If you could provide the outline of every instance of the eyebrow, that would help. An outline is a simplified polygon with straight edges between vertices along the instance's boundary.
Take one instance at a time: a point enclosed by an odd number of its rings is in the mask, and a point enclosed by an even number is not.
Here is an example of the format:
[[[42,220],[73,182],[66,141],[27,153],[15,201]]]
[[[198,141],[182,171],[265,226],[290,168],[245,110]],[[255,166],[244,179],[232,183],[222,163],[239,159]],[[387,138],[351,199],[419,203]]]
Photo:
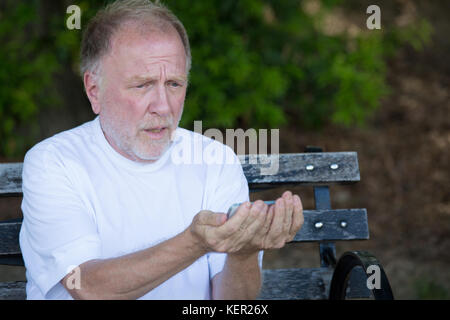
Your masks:
[[[156,80],[160,77],[148,76],[141,75],[137,75],[127,79],[127,83],[135,83],[146,82]],[[170,80],[174,80],[183,82],[187,81],[187,77],[185,76],[178,76],[172,75],[174,76],[168,76],[167,78]]]

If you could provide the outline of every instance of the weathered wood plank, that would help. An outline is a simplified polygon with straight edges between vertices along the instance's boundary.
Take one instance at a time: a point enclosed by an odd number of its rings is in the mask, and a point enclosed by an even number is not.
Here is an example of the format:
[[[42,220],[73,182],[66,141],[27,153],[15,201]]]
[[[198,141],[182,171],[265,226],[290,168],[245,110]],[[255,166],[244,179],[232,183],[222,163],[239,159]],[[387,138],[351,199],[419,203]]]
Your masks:
[[[308,269],[275,269],[271,270],[267,269],[263,270],[263,285],[259,299],[271,300],[280,299],[292,300],[293,299],[313,300],[320,299],[328,299],[331,279],[334,270],[330,268],[310,268]],[[26,282],[21,281],[9,282],[0,283],[0,300],[21,300],[26,299]],[[370,297],[370,293],[365,286],[365,275],[361,273],[359,279],[353,278],[353,283],[349,284],[348,293],[348,298],[366,298]]]
[[[293,242],[335,241],[344,240],[364,240],[369,239],[369,229],[366,209],[362,208],[363,209],[341,209],[319,210],[304,210],[304,223],[302,227],[295,237]]]
[[[275,269],[271,270],[267,269],[263,270],[263,285],[259,299],[271,300],[282,299],[288,300],[297,299],[309,300],[324,299],[328,299],[331,279],[334,270],[330,268],[305,268],[303,269]],[[0,283],[0,300],[21,300],[26,299],[26,282],[22,281],[6,282]],[[365,283],[365,278],[363,273],[356,283],[355,278],[353,284],[349,284],[349,298],[361,298],[370,297],[370,292],[364,287]]]
[[[332,210],[304,210],[304,224],[292,242],[302,242],[348,240],[360,240],[369,238],[369,233],[366,209],[336,209]],[[21,222],[0,222],[0,233],[2,241],[0,241],[0,256],[20,254],[19,239],[19,235]]]
[[[332,277],[333,269],[325,268],[304,268],[302,269],[267,269],[263,270],[263,283],[259,299],[268,300],[286,300],[307,299],[309,300],[324,299],[328,298],[330,282]]]
[[[258,155],[240,155],[239,157],[249,184],[250,188],[258,188],[266,185],[289,184],[315,185],[328,184],[333,184],[352,183],[360,181],[358,160],[356,152],[325,152],[321,153],[306,153],[286,154],[274,155],[271,163],[263,163],[264,156]],[[271,166],[274,170],[268,170]]]
[[[263,269],[263,283],[260,295],[257,299],[270,300],[319,300],[328,299],[331,281],[334,270],[331,268],[303,268],[299,269]],[[351,299],[372,298],[371,294],[366,285],[367,277],[364,272],[357,272],[352,274],[352,280],[348,285],[346,298]]]
[[[0,196],[20,196],[22,192],[22,163],[0,163]]]
[[[0,246],[0,257],[7,255],[14,255],[21,254],[19,243],[19,235],[22,222],[0,222],[0,239],[1,237]]]
[[[245,174],[249,183],[250,188],[259,188],[265,185],[292,184],[315,184],[352,183],[356,182],[360,180],[358,161],[356,152],[324,152],[322,153],[303,153],[271,155],[267,158],[262,155],[240,155],[239,157]],[[22,189],[22,163],[0,163],[0,196],[20,196]],[[266,162],[268,158],[271,162]]]
[[[284,299],[288,300],[297,299],[306,299],[310,300],[323,299],[328,299],[331,279],[334,270],[330,268],[310,268],[308,269],[285,269],[263,270],[263,285],[259,299],[273,300],[278,299]],[[0,283],[0,300],[21,300],[26,299],[26,282],[21,281],[15,282],[6,282]],[[353,284],[349,283],[349,298],[365,298],[370,297],[370,292],[364,287],[365,283],[365,278],[363,273],[356,283],[355,278]]]
[[[26,282],[22,281],[17,281],[15,282],[0,282],[0,300],[25,300],[26,298]]]

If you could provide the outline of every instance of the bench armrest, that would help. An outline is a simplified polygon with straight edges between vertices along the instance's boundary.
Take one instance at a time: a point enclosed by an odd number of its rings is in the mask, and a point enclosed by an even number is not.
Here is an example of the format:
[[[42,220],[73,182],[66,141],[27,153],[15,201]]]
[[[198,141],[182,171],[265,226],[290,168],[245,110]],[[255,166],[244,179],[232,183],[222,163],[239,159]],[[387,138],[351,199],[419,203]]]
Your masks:
[[[388,279],[379,261],[371,253],[364,251],[352,251],[350,252],[346,252],[341,256],[336,265],[331,282],[329,298],[331,300],[342,300],[346,298],[348,282],[351,278],[350,276],[354,268],[361,268],[364,272],[362,279],[366,280],[366,283],[359,284],[370,290],[375,300],[393,300],[394,298]],[[378,289],[376,285],[372,288],[368,288],[367,281],[368,277],[376,277],[379,276],[379,284]]]

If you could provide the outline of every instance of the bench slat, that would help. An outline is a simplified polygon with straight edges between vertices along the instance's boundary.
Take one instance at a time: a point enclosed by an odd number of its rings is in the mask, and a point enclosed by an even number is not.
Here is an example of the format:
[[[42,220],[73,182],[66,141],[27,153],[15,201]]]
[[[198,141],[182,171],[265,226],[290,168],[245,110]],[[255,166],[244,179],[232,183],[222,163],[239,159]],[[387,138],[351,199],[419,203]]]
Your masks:
[[[263,284],[260,295],[258,299],[268,300],[283,299],[287,300],[298,299],[306,299],[310,300],[323,299],[328,299],[333,269],[329,268],[305,268],[301,269],[263,269]],[[17,281],[15,282],[6,282],[0,283],[0,300],[21,300],[26,299],[26,281]],[[363,271],[354,283],[358,285],[349,284],[349,298],[366,298],[370,297],[370,292],[364,287],[366,278]]]
[[[263,269],[263,283],[259,299],[268,300],[317,300],[328,299],[331,281],[334,270],[331,268],[303,268],[299,269]],[[363,271],[352,273],[352,281],[349,282],[347,290],[347,298],[353,299],[368,298],[373,297],[366,286],[367,277]]]
[[[341,240],[361,240],[369,238],[369,233],[366,209],[336,209],[332,210],[304,210],[304,224],[292,242],[309,242],[318,241]],[[0,233],[2,236],[2,240],[0,243],[0,257],[10,255],[20,254],[19,237],[21,222],[0,222]],[[316,223],[322,223],[322,228],[316,228]],[[343,221],[347,222],[345,228],[340,225]]]
[[[16,281],[14,282],[0,282],[0,300],[25,300],[26,298],[26,282],[24,281]]]
[[[358,160],[356,152],[324,152],[320,153],[310,153],[280,154],[278,160],[278,169],[275,174],[267,174],[268,168],[272,165],[262,163],[264,157],[260,155],[240,155],[239,157],[245,174],[251,189],[260,188],[267,185],[288,184],[314,185],[335,184],[345,184],[359,182],[360,178]]]
[[[333,269],[329,268],[303,268],[301,269],[267,269],[263,270],[263,283],[260,295],[258,299],[269,300],[294,300],[299,299],[320,300],[328,298],[329,288],[333,272]]]
[[[22,163],[0,163],[0,196],[20,196],[22,192]]]
[[[293,242],[333,241],[344,240],[364,240],[369,239],[369,229],[366,209],[362,208],[363,209],[341,209],[319,210],[304,210],[304,223],[302,227],[295,237]]]
[[[279,154],[276,162],[272,162],[272,166],[278,162],[278,169],[270,174],[271,163],[264,162],[265,157],[261,155],[240,155],[238,156],[251,189],[262,188],[268,185],[272,186],[280,184],[295,184],[310,185],[351,183],[358,182],[360,178],[357,154],[356,152],[324,152],[320,153],[311,153]],[[22,192],[22,163],[0,163],[0,196],[20,196]]]
[[[0,257],[8,255],[14,255],[21,254],[19,243],[19,235],[22,222],[0,222],[0,233],[1,237],[0,246]]]

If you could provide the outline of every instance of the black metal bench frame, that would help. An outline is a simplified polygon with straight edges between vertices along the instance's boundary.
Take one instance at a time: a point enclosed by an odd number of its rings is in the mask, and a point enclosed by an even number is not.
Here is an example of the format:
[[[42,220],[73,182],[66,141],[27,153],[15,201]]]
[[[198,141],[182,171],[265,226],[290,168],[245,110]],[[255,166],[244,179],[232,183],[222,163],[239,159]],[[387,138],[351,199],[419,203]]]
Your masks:
[[[261,169],[267,166],[260,161],[250,161],[250,156],[239,156],[249,184],[250,192],[254,192],[269,188],[291,185],[308,185],[313,186],[315,202],[315,210],[304,210],[305,223],[292,242],[319,242],[320,268],[307,268],[263,270],[263,285],[259,299],[334,299],[357,298],[393,299],[393,294],[387,277],[379,261],[371,253],[364,251],[345,252],[337,261],[334,241],[361,240],[369,240],[369,233],[366,209],[331,209],[329,184],[351,184],[360,180],[357,152],[324,152],[318,147],[307,147],[304,153],[279,155],[279,171],[273,175],[261,175]],[[24,266],[19,245],[19,233],[22,219],[0,221],[0,265]],[[22,197],[21,180],[22,163],[0,163],[0,197]],[[16,281],[0,283],[0,299],[25,299],[25,282]],[[367,285],[367,269],[372,265],[376,265],[380,271],[381,286],[370,290]]]

